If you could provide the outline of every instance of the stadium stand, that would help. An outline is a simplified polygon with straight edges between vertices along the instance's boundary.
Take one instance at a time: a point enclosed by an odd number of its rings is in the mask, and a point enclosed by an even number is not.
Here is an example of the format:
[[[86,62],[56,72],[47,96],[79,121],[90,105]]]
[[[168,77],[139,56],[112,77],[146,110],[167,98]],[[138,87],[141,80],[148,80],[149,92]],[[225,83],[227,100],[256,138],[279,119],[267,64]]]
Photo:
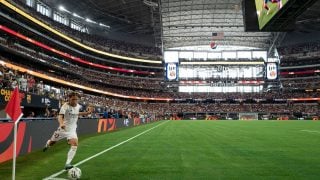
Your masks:
[[[291,173],[300,175],[309,171],[296,173],[292,167],[275,167],[271,158],[274,154],[277,163],[284,158],[288,164],[302,163],[295,152],[290,158],[286,153],[292,150],[303,150],[307,147],[299,147],[292,143],[287,150],[281,148],[293,131],[303,140],[302,132],[308,132],[307,139],[315,143],[319,131],[311,129],[318,127],[313,124],[303,129],[286,124],[286,130],[276,124],[288,120],[300,123],[317,121],[320,116],[320,44],[319,38],[304,40],[304,36],[295,40],[293,33],[277,32],[281,26],[285,32],[296,23],[297,27],[303,26],[311,10],[301,5],[301,1],[260,1],[184,0],[103,1],[98,1],[105,5],[115,4],[115,11],[106,8],[98,7],[90,12],[85,5],[98,3],[91,1],[64,1],[70,6],[79,4],[76,9],[62,10],[58,7],[63,1],[31,0],[0,0],[0,126],[5,132],[0,142],[0,161],[1,165],[12,158],[10,141],[13,122],[6,112],[5,108],[15,88],[19,88],[21,104],[15,107],[22,108],[23,117],[18,128],[21,133],[18,137],[19,145],[18,156],[37,151],[44,146],[46,151],[51,144],[49,132],[54,132],[53,125],[59,125],[58,131],[64,129],[59,120],[59,109],[68,99],[69,93],[75,93],[74,102],[79,98],[80,110],[76,109],[75,117],[81,111],[90,115],[77,118],[79,136],[93,138],[92,134],[103,133],[163,120],[208,120],[203,123],[216,123],[214,129],[198,131],[200,138],[214,134],[213,140],[195,146],[197,153],[204,155],[205,159],[196,159],[200,162],[209,159],[215,173],[226,172],[218,168],[231,164],[232,171],[249,161],[253,154],[265,153],[260,158],[269,157],[261,163],[258,158],[251,158],[258,163],[252,166],[255,173],[243,171],[243,179],[250,178],[251,173],[255,175],[252,179],[293,177]],[[106,152],[146,133],[149,139],[145,141],[140,139],[137,151],[147,151],[154,148],[146,141],[154,141],[160,145],[165,144],[171,159],[177,157],[184,167],[175,169],[167,166],[176,173],[185,172],[191,167],[196,170],[192,174],[207,171],[187,163],[188,156],[180,156],[184,151],[188,152],[195,151],[184,147],[182,141],[172,143],[167,139],[156,142],[157,136],[163,136],[165,131],[153,135],[148,132],[163,124],[159,122],[152,126],[142,126],[138,133],[133,131],[121,137],[118,145],[110,146],[116,138],[117,132],[107,142]],[[232,132],[223,123],[247,123],[249,119],[253,123],[271,123],[258,129],[249,130],[252,123],[242,126],[234,125]],[[194,132],[187,130],[181,134],[168,135],[190,140],[187,144],[193,144]],[[133,179],[141,179],[139,170],[134,169],[139,162],[127,168]],[[86,141],[82,141],[81,153],[95,149]],[[268,147],[263,142],[268,137],[279,136],[278,142],[272,139],[273,147]],[[224,178],[231,179],[238,176],[214,176],[205,174],[200,179]],[[126,42],[122,37],[110,37],[109,34],[123,33],[132,38]],[[223,162],[230,158],[229,164],[215,164],[210,157],[219,158]],[[74,14],[81,8],[85,8],[86,18]],[[182,176],[173,176],[167,179],[195,178],[186,174]],[[234,130],[247,133],[247,137],[242,139]],[[100,21],[108,22],[107,30],[100,27]],[[270,167],[278,173],[269,174],[265,170]],[[62,170],[62,175],[51,175],[59,178],[70,173]],[[240,148],[238,144],[248,141],[246,148]],[[181,146],[172,154],[173,145]],[[142,36],[141,43],[131,42]],[[204,153],[209,149],[215,149],[212,154]],[[122,151],[120,156],[134,152]],[[153,165],[158,163],[159,159],[150,161]],[[63,20],[55,20],[57,13]],[[4,171],[0,169],[0,179],[6,179],[1,176]],[[73,22],[80,23],[77,27],[72,26]],[[299,29],[297,33],[304,33],[305,29]],[[221,155],[225,150],[230,156]],[[222,136],[228,139],[218,142]],[[238,157],[245,163],[237,163]],[[32,175],[29,179],[41,179]],[[263,21],[264,27],[256,23]],[[173,124],[181,122],[165,121]],[[309,161],[312,166],[317,161]],[[142,42],[147,38],[151,42]],[[41,171],[35,168],[35,174]],[[256,140],[258,144],[250,144]],[[265,162],[267,166],[259,166]],[[143,171],[149,169],[142,166]],[[100,179],[92,175],[92,179]],[[141,6],[131,5],[132,2]],[[23,161],[30,162],[26,157]],[[293,18],[292,12],[297,12]],[[250,168],[244,166],[241,170]],[[318,18],[317,14],[311,19]],[[91,107],[95,108],[91,114]],[[256,136],[262,132],[262,136]],[[313,153],[317,152],[315,147]]]

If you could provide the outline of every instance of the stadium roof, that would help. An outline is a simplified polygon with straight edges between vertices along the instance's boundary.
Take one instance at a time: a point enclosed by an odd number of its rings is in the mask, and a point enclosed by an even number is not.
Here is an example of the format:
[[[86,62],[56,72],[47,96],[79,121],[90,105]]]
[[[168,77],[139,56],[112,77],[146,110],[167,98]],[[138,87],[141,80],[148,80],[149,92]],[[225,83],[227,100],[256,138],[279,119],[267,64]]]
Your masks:
[[[143,35],[154,36],[159,46],[162,42],[165,49],[176,47],[209,45],[212,39],[212,33],[224,33],[224,38],[221,40],[216,40],[218,45],[254,47],[268,49],[278,40],[279,33],[261,32],[245,32],[242,7],[242,0],[111,0],[107,1],[103,0],[84,0],[80,1],[68,0],[43,0],[44,3],[56,8],[60,5],[66,6],[65,8],[82,16],[90,18],[103,23],[111,27],[110,31],[123,32],[135,35]],[[299,16],[296,22],[296,30],[301,31],[319,31],[320,27],[320,10],[320,1],[317,1],[314,5],[308,8],[303,14]]]
[[[266,48],[270,46],[270,33],[262,32],[252,33],[254,32],[244,32],[244,27],[241,0],[111,0],[107,1],[103,0],[84,0],[80,1],[68,0],[44,0],[43,2],[58,9],[58,6],[62,5],[67,9],[80,15],[105,24],[111,27],[111,31],[126,32],[132,34],[142,35],[141,34],[154,36],[156,41],[159,46],[163,43],[164,48],[205,45],[209,46],[213,32],[224,32],[224,39],[219,41],[217,44],[231,46],[244,46]]]
[[[135,34],[154,35],[155,27],[160,27],[159,22],[160,18],[158,8],[154,5],[158,5],[157,3],[153,4],[147,3],[150,1],[140,0],[83,0],[79,1],[69,0],[41,0],[45,3],[52,7],[59,9],[59,6],[62,6],[69,11],[85,18],[89,18],[95,21],[100,22],[108,26],[110,26],[112,31],[119,32],[123,32],[131,34]]]
[[[244,26],[241,0],[161,0],[161,5],[164,48],[187,46],[208,45],[212,38],[212,32],[224,32],[224,39],[217,42],[218,44],[230,46],[230,45],[266,48],[270,46],[271,33],[265,32],[244,32]]]
[[[320,1],[318,0],[304,12],[297,18],[296,25],[296,30],[308,33],[308,32],[315,31],[320,31]]]

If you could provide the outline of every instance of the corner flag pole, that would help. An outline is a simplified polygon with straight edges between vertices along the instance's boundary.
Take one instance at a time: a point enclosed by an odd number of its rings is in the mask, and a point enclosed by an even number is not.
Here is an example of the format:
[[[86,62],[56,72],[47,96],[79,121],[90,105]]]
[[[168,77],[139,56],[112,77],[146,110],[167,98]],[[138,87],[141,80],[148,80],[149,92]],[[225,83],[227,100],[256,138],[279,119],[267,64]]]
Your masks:
[[[17,136],[17,127],[20,120],[23,115],[22,113],[19,118],[14,122],[14,140],[13,155],[13,167],[12,176],[12,180],[15,180],[15,175],[16,159],[16,152]]]
[[[16,158],[16,153],[17,135],[17,126],[19,121],[23,115],[23,114],[20,107],[21,101],[19,93],[19,89],[20,88],[16,87],[13,92],[7,105],[5,109],[5,111],[12,120],[14,123],[14,137],[13,160],[13,165],[12,176],[12,180],[15,180],[15,176]]]

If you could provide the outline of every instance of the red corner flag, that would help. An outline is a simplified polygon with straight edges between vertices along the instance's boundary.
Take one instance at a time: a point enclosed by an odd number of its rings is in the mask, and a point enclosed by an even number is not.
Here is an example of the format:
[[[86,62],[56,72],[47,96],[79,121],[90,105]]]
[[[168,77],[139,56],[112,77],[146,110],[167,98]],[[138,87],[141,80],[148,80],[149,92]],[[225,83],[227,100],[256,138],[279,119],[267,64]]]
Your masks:
[[[23,114],[22,115],[21,106],[20,108],[21,101],[20,99],[18,87],[16,87],[13,92],[9,101],[5,109],[5,112],[9,115],[11,119],[15,122],[20,119]]]

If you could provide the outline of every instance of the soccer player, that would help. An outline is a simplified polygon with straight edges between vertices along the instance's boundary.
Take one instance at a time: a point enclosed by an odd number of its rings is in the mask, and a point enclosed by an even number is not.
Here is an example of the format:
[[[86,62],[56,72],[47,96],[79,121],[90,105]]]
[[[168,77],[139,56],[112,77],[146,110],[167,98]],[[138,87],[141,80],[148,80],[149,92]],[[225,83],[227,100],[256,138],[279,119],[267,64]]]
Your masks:
[[[79,115],[82,116],[91,114],[93,111],[93,107],[89,106],[86,112],[79,112],[80,106],[78,102],[80,96],[79,94],[75,92],[71,92],[68,96],[68,102],[62,105],[58,117],[59,125],[58,129],[54,132],[52,136],[47,142],[43,150],[44,152],[58,141],[64,138],[67,138],[68,144],[70,145],[70,149],[67,155],[67,160],[65,165],[65,169],[67,170],[72,168],[71,162],[75,155],[77,150],[78,143],[78,139],[76,131],[77,125],[77,123]]]
[[[266,8],[267,12],[267,15],[269,15],[270,11],[270,9],[268,5],[268,2],[275,3],[279,4],[278,5],[278,9],[281,9],[282,7],[282,0],[264,0],[263,6],[265,10]]]

